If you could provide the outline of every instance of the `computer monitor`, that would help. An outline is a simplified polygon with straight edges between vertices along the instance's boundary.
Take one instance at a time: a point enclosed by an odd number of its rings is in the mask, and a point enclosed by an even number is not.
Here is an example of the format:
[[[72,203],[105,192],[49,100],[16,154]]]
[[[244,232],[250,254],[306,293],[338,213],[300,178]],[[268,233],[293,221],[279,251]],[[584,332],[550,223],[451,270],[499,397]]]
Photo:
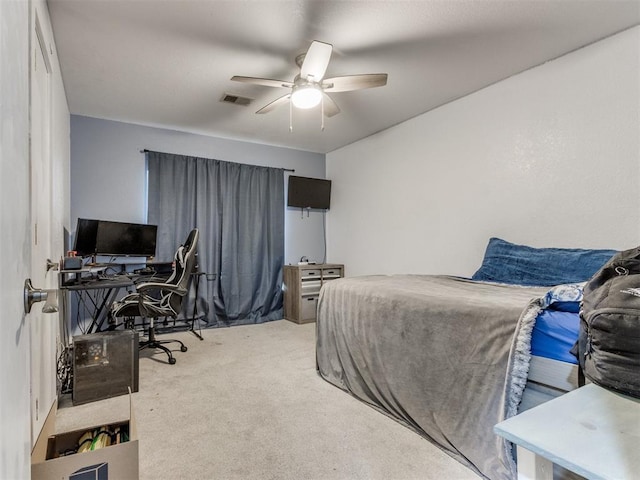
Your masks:
[[[96,253],[96,238],[99,220],[79,218],[78,217],[75,235],[75,241],[73,249],[78,256],[85,257],[93,255]]]
[[[96,237],[96,254],[108,256],[144,256],[146,257],[155,256],[156,247],[157,225],[139,224],[100,220],[98,223]]]

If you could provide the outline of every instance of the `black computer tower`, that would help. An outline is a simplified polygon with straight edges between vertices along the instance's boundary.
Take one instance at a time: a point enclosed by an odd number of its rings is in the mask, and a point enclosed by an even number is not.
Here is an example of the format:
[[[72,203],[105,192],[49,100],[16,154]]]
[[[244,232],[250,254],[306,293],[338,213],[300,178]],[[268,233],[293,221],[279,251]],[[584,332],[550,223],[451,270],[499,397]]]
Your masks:
[[[138,333],[129,329],[123,330],[109,331],[73,337],[73,379],[72,402],[76,405],[121,395],[128,393],[130,387],[132,392],[138,392],[139,364]]]

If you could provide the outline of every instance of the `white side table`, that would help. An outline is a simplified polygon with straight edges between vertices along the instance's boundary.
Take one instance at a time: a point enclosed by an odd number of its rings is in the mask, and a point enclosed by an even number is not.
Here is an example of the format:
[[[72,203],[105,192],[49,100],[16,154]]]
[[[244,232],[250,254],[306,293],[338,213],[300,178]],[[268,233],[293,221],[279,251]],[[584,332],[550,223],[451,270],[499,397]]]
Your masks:
[[[613,392],[593,384],[589,384],[497,424],[493,429],[496,433],[517,445],[518,480],[552,480],[554,463],[589,479],[640,479],[640,400]]]

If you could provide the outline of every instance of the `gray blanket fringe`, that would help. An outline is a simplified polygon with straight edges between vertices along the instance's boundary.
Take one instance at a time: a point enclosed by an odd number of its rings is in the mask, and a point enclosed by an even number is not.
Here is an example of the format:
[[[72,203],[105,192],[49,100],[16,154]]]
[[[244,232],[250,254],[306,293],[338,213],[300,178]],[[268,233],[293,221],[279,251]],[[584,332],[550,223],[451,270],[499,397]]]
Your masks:
[[[507,379],[505,383],[505,397],[504,420],[514,416],[518,413],[518,408],[521,401],[527,380],[531,357],[531,341],[532,333],[536,320],[542,309],[543,298],[536,298],[531,301],[524,310],[519,320],[518,325],[512,346],[510,352],[510,356],[507,371]],[[505,448],[511,463],[514,479],[516,475],[516,464],[513,458],[513,443],[505,441]]]

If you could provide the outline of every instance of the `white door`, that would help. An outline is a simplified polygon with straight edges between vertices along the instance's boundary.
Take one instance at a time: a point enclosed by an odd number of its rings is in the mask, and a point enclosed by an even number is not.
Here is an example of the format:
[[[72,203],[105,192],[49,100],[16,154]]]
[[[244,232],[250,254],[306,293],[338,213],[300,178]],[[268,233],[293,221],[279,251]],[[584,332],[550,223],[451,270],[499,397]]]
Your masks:
[[[30,132],[31,216],[31,279],[34,287],[40,289],[55,289],[57,285],[56,270],[47,270],[47,259],[59,258],[62,252],[53,252],[51,230],[52,200],[51,121],[51,67],[43,34],[36,12],[34,19],[32,38]],[[33,447],[48,413],[56,398],[56,339],[58,327],[58,314],[42,314],[43,302],[34,305],[29,316],[30,345],[31,403],[31,443]]]
[[[28,445],[30,433],[29,387],[29,341],[28,320],[23,311],[22,289],[24,280],[30,275],[29,220],[30,210],[29,189],[28,134],[29,128],[29,9],[27,2],[12,2],[0,1],[0,109],[0,250],[0,270],[0,296],[2,331],[0,335],[0,443],[0,479],[29,479]]]

